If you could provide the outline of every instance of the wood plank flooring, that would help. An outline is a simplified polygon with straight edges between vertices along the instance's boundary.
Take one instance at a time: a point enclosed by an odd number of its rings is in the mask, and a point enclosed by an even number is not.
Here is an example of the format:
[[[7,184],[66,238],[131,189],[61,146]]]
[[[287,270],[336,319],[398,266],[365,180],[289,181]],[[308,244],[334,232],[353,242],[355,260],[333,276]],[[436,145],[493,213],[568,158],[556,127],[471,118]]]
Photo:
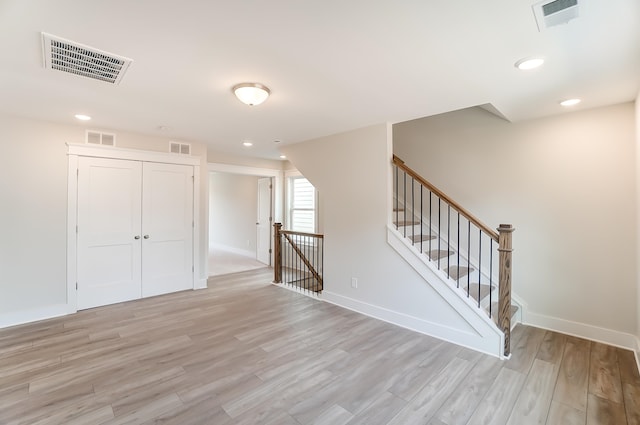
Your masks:
[[[507,362],[407,330],[272,285],[269,268],[209,279],[209,289],[185,292],[83,311],[71,316],[0,330],[0,425],[114,424],[317,425],[393,424],[466,425],[489,424],[610,425],[640,425],[640,379],[632,352],[535,328],[518,325],[512,336],[513,357]]]

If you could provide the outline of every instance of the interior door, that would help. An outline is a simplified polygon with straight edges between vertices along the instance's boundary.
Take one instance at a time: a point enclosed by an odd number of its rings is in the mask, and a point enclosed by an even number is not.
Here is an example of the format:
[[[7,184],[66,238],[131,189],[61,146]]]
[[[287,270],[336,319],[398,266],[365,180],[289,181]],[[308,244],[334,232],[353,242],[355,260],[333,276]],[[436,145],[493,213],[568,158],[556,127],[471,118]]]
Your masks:
[[[134,161],[81,157],[79,161],[78,175],[77,262],[77,275],[78,279],[77,298],[78,309],[83,309],[141,298],[141,188],[141,162]]]
[[[193,288],[193,166],[144,162],[143,167],[142,230],[142,296],[146,297]]]
[[[258,193],[257,229],[256,256],[257,260],[267,265],[271,265],[271,250],[272,200],[272,185],[271,178],[262,178],[258,180]]]

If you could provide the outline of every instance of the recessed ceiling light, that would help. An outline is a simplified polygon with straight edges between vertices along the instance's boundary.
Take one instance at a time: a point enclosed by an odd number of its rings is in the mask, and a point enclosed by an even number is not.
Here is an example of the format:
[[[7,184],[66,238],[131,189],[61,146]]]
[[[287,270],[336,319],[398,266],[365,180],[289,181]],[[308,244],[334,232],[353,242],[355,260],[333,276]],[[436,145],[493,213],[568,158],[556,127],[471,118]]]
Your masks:
[[[515,63],[515,67],[521,70],[531,70],[539,67],[544,63],[544,59],[540,58],[525,58],[520,60]]]
[[[568,99],[561,102],[560,101],[560,105],[565,106],[563,107],[568,107],[576,105],[581,102],[581,99],[575,98],[573,99]]]
[[[243,146],[248,147],[254,146],[253,145],[253,143],[248,141],[244,141],[246,142],[243,142]]]
[[[75,118],[82,121],[86,121],[91,120],[91,117],[87,115],[81,114],[77,114],[76,113]]]
[[[287,158],[286,155],[280,155],[281,160],[282,159],[286,159]]]

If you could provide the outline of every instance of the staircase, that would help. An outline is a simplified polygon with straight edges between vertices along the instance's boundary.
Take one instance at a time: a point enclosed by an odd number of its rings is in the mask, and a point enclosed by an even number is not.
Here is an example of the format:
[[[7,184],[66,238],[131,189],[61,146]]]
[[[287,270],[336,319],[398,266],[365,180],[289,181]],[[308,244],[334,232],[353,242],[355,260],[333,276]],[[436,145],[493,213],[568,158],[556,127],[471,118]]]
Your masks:
[[[500,225],[497,232],[482,223],[456,202],[405,165],[404,161],[394,155],[393,162],[393,183],[394,193],[392,221],[389,231],[389,243],[444,297],[450,300],[451,305],[456,304],[456,308],[476,330],[480,337],[492,338],[499,337],[502,345],[500,356],[507,358],[510,354],[510,331],[521,319],[521,306],[511,298],[511,234],[514,229],[509,225]]]

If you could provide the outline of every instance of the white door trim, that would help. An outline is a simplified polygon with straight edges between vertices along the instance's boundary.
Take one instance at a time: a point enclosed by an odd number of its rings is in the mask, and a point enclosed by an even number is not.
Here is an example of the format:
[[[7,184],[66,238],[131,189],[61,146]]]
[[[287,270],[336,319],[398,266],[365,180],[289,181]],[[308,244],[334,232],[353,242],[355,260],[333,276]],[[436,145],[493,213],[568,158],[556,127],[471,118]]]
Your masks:
[[[68,167],[67,237],[67,313],[69,314],[77,312],[77,294],[76,290],[77,276],[77,236],[76,232],[78,199],[78,160],[80,156],[133,160],[145,162],[157,162],[173,164],[190,165],[194,167],[193,218],[194,222],[193,235],[193,259],[194,263],[193,284],[193,289],[198,289],[206,287],[206,280],[202,283],[198,276],[198,270],[200,270],[200,233],[201,229],[200,216],[200,158],[196,156],[179,155],[169,153],[110,147],[81,145],[67,143]]]

